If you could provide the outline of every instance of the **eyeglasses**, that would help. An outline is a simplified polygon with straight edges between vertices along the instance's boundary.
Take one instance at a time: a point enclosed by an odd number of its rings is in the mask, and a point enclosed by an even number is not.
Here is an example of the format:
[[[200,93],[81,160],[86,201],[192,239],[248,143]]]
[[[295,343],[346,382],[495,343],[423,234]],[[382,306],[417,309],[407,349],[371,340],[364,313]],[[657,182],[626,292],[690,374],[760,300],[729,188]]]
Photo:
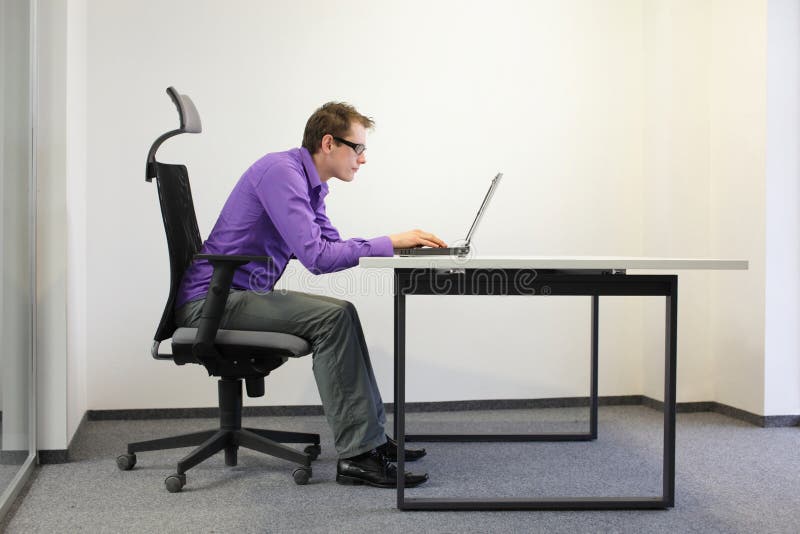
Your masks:
[[[357,144],[336,136],[332,136],[334,140],[338,142],[346,145],[350,147],[355,151],[356,155],[360,155],[364,153],[367,148],[365,144]]]

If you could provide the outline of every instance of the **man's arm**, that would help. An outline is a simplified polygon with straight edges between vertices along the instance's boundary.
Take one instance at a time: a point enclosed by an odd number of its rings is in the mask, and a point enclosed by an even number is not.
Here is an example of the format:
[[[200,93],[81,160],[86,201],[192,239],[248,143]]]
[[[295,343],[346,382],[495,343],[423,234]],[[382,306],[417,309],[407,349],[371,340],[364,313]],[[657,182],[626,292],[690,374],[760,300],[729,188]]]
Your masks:
[[[342,241],[337,229],[332,224],[327,215],[324,200],[319,202],[319,203],[315,212],[315,221],[319,224],[323,238],[329,241],[336,242]]]
[[[369,240],[357,238],[345,240],[331,241],[324,237],[323,228],[317,221],[317,217],[311,205],[308,193],[307,181],[300,171],[287,164],[278,163],[259,176],[253,177],[253,184],[259,200],[291,251],[308,270],[315,274],[331,273],[357,265],[359,257],[368,256],[393,256],[392,240],[387,236],[378,237]],[[338,234],[328,220],[328,224],[338,238]],[[333,237],[333,233],[326,229],[328,237]]]

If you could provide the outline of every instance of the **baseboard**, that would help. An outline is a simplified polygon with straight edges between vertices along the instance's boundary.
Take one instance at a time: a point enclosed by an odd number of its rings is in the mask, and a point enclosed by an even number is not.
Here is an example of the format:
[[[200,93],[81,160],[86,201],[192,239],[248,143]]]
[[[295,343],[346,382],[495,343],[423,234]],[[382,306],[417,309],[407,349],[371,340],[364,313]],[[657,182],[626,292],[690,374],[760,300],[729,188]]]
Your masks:
[[[50,464],[68,463],[71,459],[76,437],[80,434],[89,418],[89,411],[85,412],[68,445],[67,449],[43,450],[38,451],[39,465]]]
[[[767,428],[787,427],[800,426],[800,415],[787,415],[767,416],[759,415],[737,408],[713,401],[706,401],[704,402],[695,402],[677,403],[677,413],[707,412],[712,412],[716,413],[747,422],[756,426]],[[642,405],[643,404],[657,410],[662,410],[663,406],[663,402],[644,396]]]
[[[55,449],[53,450],[39,450],[38,453],[39,465],[49,464],[56,464],[67,463],[69,459],[68,449]]]
[[[406,411],[410,413],[481,410],[560,408],[589,406],[589,397],[562,397],[541,399],[496,399],[429,402],[411,402],[406,404]],[[114,410],[88,410],[80,425],[86,421],[117,420],[142,420],[198,418],[216,418],[219,414],[218,408],[214,407],[199,408],[128,409]],[[800,426],[800,415],[770,416],[762,416],[712,401],[677,403],[677,413],[715,412],[762,427],[781,427]],[[278,416],[300,416],[323,415],[322,405],[296,405],[292,406],[244,406],[242,416],[251,417]],[[626,396],[601,396],[598,400],[600,406],[643,405],[661,411],[664,403],[641,394]],[[386,413],[393,413],[393,403],[385,403]]]

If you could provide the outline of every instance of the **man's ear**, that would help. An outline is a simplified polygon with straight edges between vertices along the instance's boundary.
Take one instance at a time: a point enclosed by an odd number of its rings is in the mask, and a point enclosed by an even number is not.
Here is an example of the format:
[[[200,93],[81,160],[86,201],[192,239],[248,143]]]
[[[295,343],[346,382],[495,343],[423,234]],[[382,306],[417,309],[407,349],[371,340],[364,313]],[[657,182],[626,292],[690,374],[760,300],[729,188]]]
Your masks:
[[[333,143],[333,136],[330,134],[325,134],[322,139],[320,148],[323,153],[328,154],[331,152]]]

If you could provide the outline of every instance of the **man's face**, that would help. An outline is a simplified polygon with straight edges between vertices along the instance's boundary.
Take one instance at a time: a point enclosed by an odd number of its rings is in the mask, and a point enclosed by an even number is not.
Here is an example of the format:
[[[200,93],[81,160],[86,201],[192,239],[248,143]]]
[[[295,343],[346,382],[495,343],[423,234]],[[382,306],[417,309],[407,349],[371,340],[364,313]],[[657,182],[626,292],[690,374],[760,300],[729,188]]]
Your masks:
[[[356,173],[361,165],[367,162],[365,152],[358,156],[354,149],[346,144],[342,143],[333,142],[331,148],[331,174],[343,181],[349,182],[353,180]],[[343,136],[345,140],[355,144],[366,145],[366,130],[362,124],[353,123],[347,135]]]

